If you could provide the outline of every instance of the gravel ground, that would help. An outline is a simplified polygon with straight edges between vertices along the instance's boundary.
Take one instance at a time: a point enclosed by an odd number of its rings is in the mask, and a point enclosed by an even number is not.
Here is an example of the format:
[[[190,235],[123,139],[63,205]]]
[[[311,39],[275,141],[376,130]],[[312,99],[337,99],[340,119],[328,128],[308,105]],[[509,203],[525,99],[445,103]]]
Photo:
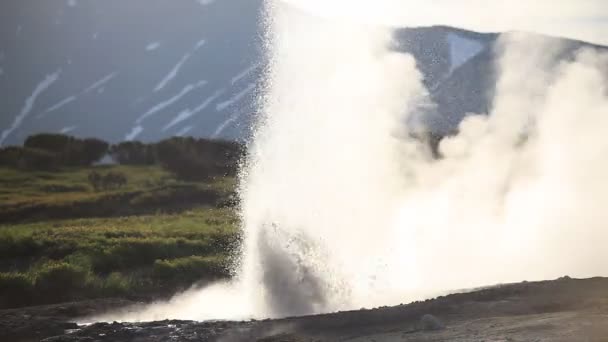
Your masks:
[[[432,300],[393,307],[277,320],[242,322],[211,322],[167,321],[144,323],[100,323],[82,327],[69,322],[73,319],[133,303],[117,300],[65,304],[52,306],[0,311],[0,341],[92,342],[97,341],[128,342],[159,341],[255,341],[278,342],[329,341],[377,342],[392,341],[493,341],[608,341],[608,279],[600,278],[577,280],[566,277],[553,281],[504,285],[468,293],[450,295]]]

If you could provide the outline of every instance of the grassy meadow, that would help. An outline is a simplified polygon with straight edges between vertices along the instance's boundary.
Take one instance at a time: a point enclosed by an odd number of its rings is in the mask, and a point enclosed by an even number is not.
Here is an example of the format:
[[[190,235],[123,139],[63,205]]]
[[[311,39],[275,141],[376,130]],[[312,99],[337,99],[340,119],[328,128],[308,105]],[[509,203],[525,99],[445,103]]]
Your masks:
[[[235,178],[219,177],[202,182],[185,182],[156,166],[101,166],[97,167],[69,168],[51,172],[0,169],[0,308],[53,303],[95,298],[118,297],[146,300],[170,295],[198,283],[229,277],[230,258],[239,243],[238,220],[233,210]],[[91,172],[102,174],[111,172],[123,174],[128,181],[119,187],[96,189],[89,180]]]
[[[219,177],[206,182],[188,182],[179,180],[166,171],[156,166],[101,166],[103,167],[67,168],[57,171],[27,171],[5,168],[0,168],[0,222],[14,222],[81,217],[87,217],[137,215],[142,213],[173,212],[204,206],[213,207],[227,205],[231,200],[235,182],[233,177]],[[99,190],[95,190],[88,180],[89,174],[94,171],[102,175],[112,172],[124,175],[127,180],[125,186]]]

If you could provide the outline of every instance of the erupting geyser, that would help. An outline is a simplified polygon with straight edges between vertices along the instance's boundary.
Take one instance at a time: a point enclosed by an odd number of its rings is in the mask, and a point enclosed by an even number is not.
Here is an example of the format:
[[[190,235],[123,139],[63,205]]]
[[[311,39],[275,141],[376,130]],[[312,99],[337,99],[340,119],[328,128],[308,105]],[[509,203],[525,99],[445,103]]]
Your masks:
[[[425,129],[424,118],[433,108],[412,56],[393,51],[391,30],[356,20],[313,15],[287,3],[267,1],[268,74],[260,104],[261,114],[241,177],[242,218],[245,238],[236,280],[230,284],[220,284],[178,296],[169,303],[155,305],[139,313],[118,317],[130,320],[169,318],[205,319],[279,317],[397,304],[452,290],[512,281],[552,278],[564,275],[581,276],[607,275],[608,211],[603,208],[608,201],[608,136],[604,133],[608,125],[607,56],[588,50],[575,51],[537,35],[512,33],[501,36],[496,51],[496,87],[490,113],[472,113],[463,120],[457,135],[444,139],[439,147],[443,159],[435,160],[425,143],[411,137],[412,130]]]
[[[268,315],[306,314],[363,305],[372,305],[389,290],[390,273],[406,269],[393,269],[392,251],[405,246],[390,245],[394,238],[393,223],[407,175],[403,172],[402,155],[409,153],[404,124],[407,119],[407,110],[426,98],[412,56],[391,51],[391,30],[316,18],[284,5],[272,7],[270,66],[267,93],[263,105],[265,115],[256,134],[243,184],[243,215],[246,232],[243,279],[258,291],[254,297],[261,299],[260,305]]]

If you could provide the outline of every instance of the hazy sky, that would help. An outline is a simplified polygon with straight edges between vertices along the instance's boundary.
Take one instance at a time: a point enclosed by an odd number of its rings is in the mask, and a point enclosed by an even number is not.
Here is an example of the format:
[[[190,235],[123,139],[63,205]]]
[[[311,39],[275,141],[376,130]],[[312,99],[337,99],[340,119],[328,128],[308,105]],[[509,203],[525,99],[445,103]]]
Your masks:
[[[604,44],[608,44],[608,0],[438,0],[313,0],[282,0],[319,15],[340,17],[399,26],[449,25],[481,31],[509,31],[513,30],[528,31],[573,38]]]

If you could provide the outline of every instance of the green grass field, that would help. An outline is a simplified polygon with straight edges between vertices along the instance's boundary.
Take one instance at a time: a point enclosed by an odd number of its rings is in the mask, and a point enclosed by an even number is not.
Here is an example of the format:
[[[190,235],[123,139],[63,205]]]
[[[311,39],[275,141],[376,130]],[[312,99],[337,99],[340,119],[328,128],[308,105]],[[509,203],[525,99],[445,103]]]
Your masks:
[[[0,308],[50,303],[102,297],[123,297],[147,299],[170,295],[200,282],[229,277],[232,252],[237,248],[239,240],[238,220],[232,207],[220,205],[233,192],[235,181],[230,178],[223,178],[204,183],[190,183],[177,180],[159,167],[95,167],[96,172],[122,172],[127,176],[128,184],[120,189],[94,191],[87,179],[90,169],[72,169],[59,172],[24,172],[7,169],[0,169]]]
[[[110,166],[100,167],[63,169],[59,172],[33,171],[24,171],[6,168],[0,169],[0,205],[4,206],[34,203],[44,203],[69,202],[92,199],[112,193],[122,193],[148,189],[177,182],[170,174],[158,167]],[[93,169],[100,172],[109,171],[118,171],[126,174],[128,179],[127,185],[121,189],[97,192],[93,190],[87,179],[88,175]]]
[[[176,212],[201,206],[216,207],[229,201],[235,186],[235,178],[221,177],[208,182],[189,182],[181,181],[159,167],[153,166],[103,166],[77,169],[65,169],[58,172],[23,171],[5,168],[0,168],[0,223],[62,219],[76,217],[99,217],[133,215],[161,212]],[[95,191],[88,181],[88,174],[93,171],[103,174],[118,172],[126,175],[127,183],[124,187]]]

